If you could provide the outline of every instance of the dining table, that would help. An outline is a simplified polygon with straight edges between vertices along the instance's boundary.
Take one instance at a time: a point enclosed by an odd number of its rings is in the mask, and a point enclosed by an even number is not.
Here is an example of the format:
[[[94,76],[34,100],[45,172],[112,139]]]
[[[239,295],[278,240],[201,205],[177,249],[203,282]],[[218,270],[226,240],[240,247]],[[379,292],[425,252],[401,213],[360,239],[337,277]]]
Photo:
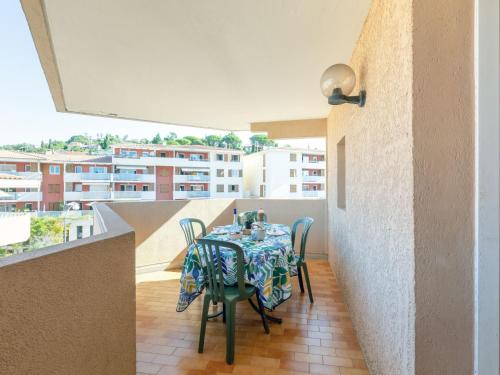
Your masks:
[[[290,229],[287,225],[265,223],[266,237],[261,241],[253,240],[251,235],[234,235],[242,232],[241,227],[234,225],[217,227],[203,238],[214,240],[228,241],[239,245],[243,249],[244,257],[244,271],[245,283],[255,286],[258,290],[257,297],[261,299],[262,304],[266,310],[272,311],[282,303],[290,298],[292,294],[292,288],[291,277],[297,275],[297,257],[292,246]],[[207,275],[203,272],[204,266],[204,261],[199,252],[199,249],[194,242],[188,249],[183,266],[180,281],[180,293],[177,305],[176,311],[183,312],[203,291],[207,282]],[[221,247],[221,257],[224,263],[222,267],[224,284],[229,286],[237,284],[236,265],[236,254],[232,251],[225,251]],[[281,319],[270,316],[266,314],[271,321],[281,323]],[[254,310],[258,310],[254,302],[249,300]]]

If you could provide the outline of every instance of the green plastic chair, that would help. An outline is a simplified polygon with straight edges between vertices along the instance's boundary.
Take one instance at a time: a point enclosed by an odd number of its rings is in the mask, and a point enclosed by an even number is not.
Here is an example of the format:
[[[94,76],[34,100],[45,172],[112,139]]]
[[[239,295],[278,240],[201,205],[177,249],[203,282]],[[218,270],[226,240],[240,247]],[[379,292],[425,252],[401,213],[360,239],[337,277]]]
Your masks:
[[[251,220],[252,222],[256,222],[257,220],[257,211],[245,211],[240,213],[237,217],[238,225],[244,225],[247,221]],[[267,222],[267,216],[264,212],[264,222]]]
[[[198,224],[201,228],[201,236],[204,237],[206,236],[206,228],[204,224],[200,219],[192,218],[185,218],[181,220],[180,221],[180,225],[184,233],[187,244],[188,247],[192,245],[196,240],[195,230],[194,229],[194,225],[192,224]]]
[[[206,265],[207,275],[208,281],[203,303],[198,352],[203,354],[206,324],[209,317],[208,312],[209,306],[211,301],[215,304],[219,302],[223,302],[226,327],[226,362],[231,365],[234,361],[235,331],[236,317],[235,319],[236,303],[240,301],[249,300],[254,295],[256,295],[260,314],[266,335],[270,332],[262,303],[259,297],[258,289],[250,285],[245,285],[244,278],[244,254],[242,248],[238,245],[230,242],[204,239],[199,239],[196,243],[199,252],[203,258]],[[226,251],[234,251],[236,255],[237,284],[233,286],[226,286],[223,282],[223,275],[221,253],[222,248]]]
[[[295,250],[295,242],[297,231],[300,226],[303,226],[300,244],[300,255],[296,255],[297,261],[299,284],[301,293],[304,293],[304,288],[302,274],[302,269],[303,269],[308,291],[310,303],[313,303],[313,297],[310,282],[307,264],[305,260],[305,255],[307,240],[310,228],[314,222],[314,219],[307,217],[303,217],[298,219],[293,223],[292,228],[291,238],[292,246]]]

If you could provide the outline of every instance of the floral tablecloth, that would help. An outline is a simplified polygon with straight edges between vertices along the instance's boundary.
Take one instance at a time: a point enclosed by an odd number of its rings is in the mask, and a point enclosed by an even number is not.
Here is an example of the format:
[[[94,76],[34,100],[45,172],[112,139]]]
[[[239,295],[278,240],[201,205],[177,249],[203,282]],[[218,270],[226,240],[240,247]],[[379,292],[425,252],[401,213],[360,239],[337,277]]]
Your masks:
[[[292,286],[290,278],[297,274],[296,258],[291,243],[290,228],[284,225],[276,224],[266,224],[266,230],[274,229],[283,231],[285,235],[277,236],[266,235],[265,241],[253,242],[249,236],[245,236],[240,240],[231,240],[228,233],[219,235],[212,233],[207,235],[205,239],[214,239],[233,242],[241,246],[244,252],[245,260],[245,282],[259,288],[260,297],[265,308],[272,310],[291,296]],[[180,312],[185,310],[194,299],[201,294],[205,285],[205,276],[203,272],[201,260],[196,246],[192,245],[188,250],[183,267],[180,282],[180,294],[176,310]],[[223,272],[225,285],[236,285],[236,257],[233,251],[221,251],[224,262]]]

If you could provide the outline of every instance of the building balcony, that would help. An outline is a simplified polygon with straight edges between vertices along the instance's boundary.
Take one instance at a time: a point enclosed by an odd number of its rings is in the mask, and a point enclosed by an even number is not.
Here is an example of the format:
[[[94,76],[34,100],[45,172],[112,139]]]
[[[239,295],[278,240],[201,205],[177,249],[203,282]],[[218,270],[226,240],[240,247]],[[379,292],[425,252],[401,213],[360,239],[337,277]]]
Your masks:
[[[326,161],[318,161],[308,160],[306,159],[302,161],[301,167],[305,169],[325,169],[326,167]]]
[[[42,192],[6,192],[7,195],[0,194],[0,202],[34,202],[41,201],[42,199]]]
[[[302,191],[302,195],[303,197],[312,198],[325,198],[326,196],[326,192],[323,190],[304,190]]]
[[[139,182],[154,183],[155,181],[155,175],[153,174],[148,174],[120,173],[116,173],[114,174],[113,175],[113,181],[124,182]]]
[[[271,221],[291,225],[295,218],[306,215],[315,219],[309,238],[309,256],[322,259],[308,261],[315,298],[315,305],[324,311],[321,321],[316,320],[318,312],[308,311],[309,301],[299,291],[297,278],[293,278],[292,297],[275,311],[287,322],[304,317],[304,326],[309,324],[313,332],[319,322],[345,330],[335,343],[360,353],[338,286],[326,260],[326,205],[321,201],[295,200],[216,199],[212,200],[193,200],[181,205],[172,201],[139,203],[135,202],[98,203],[94,207],[94,236],[8,257],[4,263],[0,263],[0,278],[9,285],[9,292],[2,295],[2,301],[6,307],[2,312],[3,319],[9,326],[1,340],[16,344],[23,337],[28,337],[33,350],[29,358],[46,357],[46,335],[57,333],[57,337],[72,337],[73,345],[68,346],[66,340],[56,340],[50,345],[51,361],[43,361],[47,373],[56,373],[59,367],[70,373],[89,373],[78,369],[85,368],[89,353],[103,362],[111,371],[97,372],[109,374],[173,373],[176,366],[187,371],[206,367],[209,360],[224,365],[225,343],[222,320],[213,321],[208,325],[205,354],[198,354],[196,348],[202,299],[198,297],[184,313],[175,313],[179,289],[180,265],[184,256],[185,240],[177,219],[185,217],[197,217],[204,221],[208,228],[232,222],[232,209],[243,211],[263,207]],[[241,355],[249,348],[262,349],[263,339],[269,338],[255,325],[259,315],[254,315],[248,304],[241,304],[236,315],[246,317],[239,322],[242,332],[253,332],[252,340],[248,340],[238,329],[235,352]],[[19,370],[31,365],[25,358],[13,354],[24,348],[12,345],[0,353],[1,363]],[[290,346],[270,345],[276,355],[299,355],[308,345],[295,344]],[[303,340],[300,330],[292,330],[286,339],[295,342]],[[281,326],[271,325],[271,332],[280,337]],[[243,365],[244,357],[237,357],[235,366]],[[84,344],[89,342],[99,343],[98,347]],[[36,306],[25,304],[36,299]],[[75,356],[71,361],[66,360],[71,353]],[[272,365],[279,364],[279,359],[275,359]],[[73,353],[72,347],[81,348]],[[58,303],[54,303],[55,290]],[[338,313],[343,315],[340,323]]]
[[[115,200],[153,200],[157,197],[155,191],[114,191],[112,195],[112,199]]]
[[[83,172],[85,173],[65,173],[64,176],[65,182],[81,182],[102,181],[111,181],[111,174],[109,173],[87,173]]]
[[[160,157],[139,157],[133,158],[114,155],[113,158],[114,163],[125,166],[162,166],[185,167],[194,167],[209,168],[209,159],[204,159],[200,160],[194,159],[192,160],[188,158]]]
[[[199,181],[204,182],[209,182],[210,180],[210,175],[182,175],[178,174],[180,175],[174,175],[173,179],[174,183],[197,182]]]
[[[208,191],[182,191],[178,190],[173,192],[173,198],[176,199],[186,199],[195,198],[193,199],[200,198],[209,198],[210,196],[210,192]]]
[[[67,201],[89,201],[110,200],[111,198],[111,191],[90,191],[72,192],[68,192],[67,190],[64,194],[64,199]]]
[[[42,173],[40,172],[26,172],[6,171],[0,171],[0,174],[6,174],[16,176],[18,176],[26,180],[41,180],[42,178]]]
[[[324,183],[325,181],[325,176],[317,175],[303,175],[302,178],[303,182],[313,182]]]

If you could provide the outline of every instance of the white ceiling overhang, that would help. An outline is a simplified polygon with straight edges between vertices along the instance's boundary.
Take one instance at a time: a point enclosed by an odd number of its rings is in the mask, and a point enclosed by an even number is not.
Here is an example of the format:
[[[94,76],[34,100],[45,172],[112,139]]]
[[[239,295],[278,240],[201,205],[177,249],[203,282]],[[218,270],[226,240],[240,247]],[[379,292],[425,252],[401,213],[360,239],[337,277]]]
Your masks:
[[[228,130],[248,130],[250,123],[325,118],[330,109],[319,88],[319,79],[325,68],[334,63],[348,62],[367,14],[371,0],[346,1],[342,0],[217,0],[203,1],[181,0],[71,0],[21,0],[57,110],[62,111]]]

